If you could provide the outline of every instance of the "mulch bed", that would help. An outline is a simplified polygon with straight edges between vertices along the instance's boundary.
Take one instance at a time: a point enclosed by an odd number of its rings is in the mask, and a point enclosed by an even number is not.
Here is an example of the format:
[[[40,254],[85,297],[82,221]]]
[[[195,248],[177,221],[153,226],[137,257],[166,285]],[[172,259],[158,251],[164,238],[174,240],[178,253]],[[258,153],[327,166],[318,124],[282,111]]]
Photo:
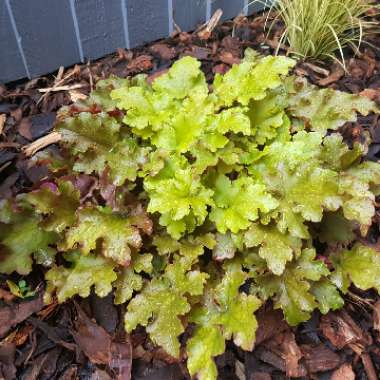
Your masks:
[[[47,169],[25,155],[25,147],[52,131],[57,109],[89,93],[97,81],[112,74],[123,77],[147,72],[150,81],[169,68],[173,61],[185,55],[191,55],[201,60],[203,69],[210,81],[216,73],[224,73],[235,63],[239,62],[246,47],[251,47],[267,55],[274,52],[283,29],[278,22],[267,39],[264,29],[265,15],[254,18],[238,18],[217,27],[211,34],[179,32],[171,38],[131,51],[119,50],[116,54],[94,62],[59,71],[56,76],[41,77],[28,82],[0,86],[0,198],[9,197],[23,190],[30,189],[47,174]],[[5,284],[6,276],[2,276],[0,290],[0,378],[11,379],[128,379],[133,355],[132,378],[138,380],[174,380],[189,379],[184,364],[175,362],[160,349],[153,346],[142,329],[126,339],[123,332],[122,307],[114,307],[111,296],[101,299],[93,295],[85,300],[79,299],[60,305],[54,304],[44,307],[40,290],[37,297],[21,302],[8,292]],[[311,320],[293,329],[284,323],[281,311],[274,311],[269,303],[260,310],[256,346],[253,352],[244,352],[232,346],[228,346],[226,353],[217,358],[221,380],[271,380],[291,378],[330,380],[377,379],[380,372],[380,299],[378,294],[351,289],[343,310],[322,316],[316,311]],[[312,83],[368,96],[380,105],[380,37],[374,37],[369,45],[362,45],[361,54],[355,57],[347,50],[346,73],[338,63],[300,62],[294,70],[295,75],[307,77]],[[372,160],[380,159],[380,116],[360,117],[357,123],[346,125],[341,131],[347,142],[365,141],[368,134],[372,139],[366,158]],[[379,242],[380,208],[367,238],[373,245]],[[29,285],[41,287],[43,274],[36,271],[26,279]],[[287,54],[286,46],[280,46],[280,54]],[[58,149],[53,145],[47,149]]]

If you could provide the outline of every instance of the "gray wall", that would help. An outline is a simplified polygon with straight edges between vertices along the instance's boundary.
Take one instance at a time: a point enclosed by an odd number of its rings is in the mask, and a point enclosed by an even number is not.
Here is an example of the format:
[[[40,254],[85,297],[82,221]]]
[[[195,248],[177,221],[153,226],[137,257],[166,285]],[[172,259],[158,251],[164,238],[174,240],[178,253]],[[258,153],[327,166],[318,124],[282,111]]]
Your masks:
[[[0,0],[0,82],[7,82],[27,77],[31,78],[54,71],[60,66],[67,66],[90,59],[96,59],[113,52],[119,47],[130,48],[168,36],[174,30],[174,22],[183,30],[189,31],[209,19],[216,9],[220,8],[224,11],[223,20],[232,18],[244,10],[247,15],[263,7],[259,3],[248,6],[250,0]]]

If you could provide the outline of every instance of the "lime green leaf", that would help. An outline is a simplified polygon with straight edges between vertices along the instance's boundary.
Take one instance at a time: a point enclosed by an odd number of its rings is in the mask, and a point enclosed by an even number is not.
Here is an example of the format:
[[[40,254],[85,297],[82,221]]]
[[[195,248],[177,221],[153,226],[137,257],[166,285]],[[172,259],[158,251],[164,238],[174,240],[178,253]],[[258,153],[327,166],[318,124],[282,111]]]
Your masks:
[[[269,274],[264,274],[255,278],[256,285],[259,293],[265,299],[273,297],[275,303],[275,307],[283,309],[286,320],[291,325],[296,325],[309,319],[313,310],[318,307],[321,311],[326,312],[328,306],[334,309],[340,307],[341,303],[337,292],[332,289],[333,285],[326,285],[325,283],[330,272],[323,262],[314,258],[316,254],[314,249],[304,249],[301,255],[298,259],[287,265],[287,268],[281,276],[277,276]],[[324,299],[328,293],[332,298],[328,300]]]
[[[311,292],[315,297],[318,303],[318,308],[322,314],[327,314],[331,310],[336,310],[342,308],[344,305],[344,301],[336,287],[329,281],[324,279],[313,284],[311,290]]]
[[[143,285],[143,277],[138,273],[144,272],[150,274],[153,270],[152,262],[153,256],[150,254],[135,254],[132,258],[132,264],[127,268],[123,268],[118,275],[117,279],[114,284],[115,288],[115,304],[122,304],[126,302],[131,299],[134,291],[138,291],[142,289]]]
[[[168,265],[163,276],[152,280],[143,288],[141,292],[132,299],[129,304],[125,316],[125,326],[128,333],[139,325],[146,326],[146,329],[153,341],[164,348],[166,352],[175,357],[179,356],[180,345],[177,337],[184,332],[184,327],[179,317],[187,314],[190,310],[190,305],[185,294],[192,295],[198,295],[202,294],[204,285],[208,275],[195,270],[191,270],[192,262],[183,257],[177,256],[174,262]]]
[[[193,58],[188,56],[174,63],[170,70],[166,74],[162,75],[155,80],[152,85],[153,89],[158,92],[164,93],[176,99],[182,99],[188,96],[195,97],[208,94],[207,84],[204,75],[200,69],[200,62]]]
[[[260,257],[266,260],[269,269],[276,275],[280,275],[284,272],[286,263],[292,260],[294,256],[298,256],[300,252],[302,244],[301,240],[288,234],[284,234],[278,231],[278,229],[274,226],[262,226],[258,224],[253,224],[245,234],[245,243],[247,247],[259,247],[259,253]]]
[[[95,292],[99,297],[103,297],[110,293],[112,289],[112,283],[117,277],[114,271],[114,264],[109,260],[101,256],[90,255],[84,256],[77,252],[70,252],[65,257],[72,265],[67,268],[63,266],[56,266],[49,270],[45,276],[47,283],[46,293],[44,299],[46,303],[51,303],[53,294],[56,294],[59,303],[61,303],[77,294],[84,298],[90,296],[91,287],[95,286]]]
[[[282,83],[281,75],[286,75],[290,68],[294,66],[295,61],[282,56],[275,57],[269,56],[262,58],[247,50],[245,59],[239,65],[235,65],[223,76],[217,74],[213,83],[214,92],[222,106],[230,106],[237,102],[243,105],[248,105],[250,100],[259,100],[264,98],[269,90],[279,87]]]
[[[216,188],[214,198],[215,204],[210,214],[210,220],[215,223],[219,232],[225,233],[228,229],[235,233],[242,229],[246,229],[254,221],[258,219],[259,215],[259,209],[263,212],[267,212],[277,207],[278,203],[270,194],[266,193],[264,185],[254,182],[253,178],[245,177],[239,177],[237,180],[231,181],[225,176],[219,176],[216,182]]]
[[[206,326],[198,328],[187,344],[187,353],[188,357],[187,366],[191,375],[197,375],[199,380],[215,380],[218,374],[216,365],[213,359],[214,356],[221,355],[225,350],[225,340],[219,328],[212,326],[210,327]]]
[[[125,265],[129,263],[131,258],[131,247],[139,248],[141,244],[141,237],[137,228],[133,227],[127,218],[113,213],[106,209],[98,207],[99,208],[85,208],[78,211],[78,222],[76,226],[72,227],[67,231],[65,240],[60,247],[64,250],[68,250],[79,246],[82,253],[86,255],[97,248],[97,243],[100,242],[103,255],[112,259],[120,265]]]
[[[352,280],[355,286],[363,290],[367,290],[374,287],[380,293],[380,254],[374,248],[357,243],[356,243],[351,250],[344,250],[334,255],[332,259],[335,269],[332,279],[335,285],[346,293]]]
[[[115,304],[122,304],[126,302],[131,299],[134,291],[142,290],[143,285],[143,281],[142,276],[136,274],[134,270],[128,267],[123,269],[121,273],[119,273],[118,277],[114,285],[116,286],[115,295]]]
[[[25,275],[31,272],[33,262],[32,255],[40,249],[47,249],[50,244],[55,244],[59,236],[54,232],[44,231],[40,226],[40,217],[34,215],[27,211],[15,212],[7,218],[2,219],[7,220],[8,224],[0,223],[0,250],[2,257],[0,264],[0,273],[4,273],[9,274],[15,271],[20,274]]]
[[[190,320],[198,325],[193,336],[187,344],[188,366],[191,375],[197,374],[199,379],[216,379],[216,367],[213,361],[213,357],[220,354],[219,350],[224,350],[224,341],[233,338],[235,344],[245,350],[252,350],[255,338],[257,323],[254,313],[261,305],[261,301],[254,296],[245,294],[240,292],[240,288],[244,283],[247,278],[247,274],[241,269],[241,265],[237,262],[232,262],[225,265],[225,273],[221,280],[215,287],[213,291],[206,292],[203,302],[203,306],[193,309]],[[206,339],[205,333],[209,334]]]
[[[175,173],[173,178],[159,180],[145,181],[145,187],[150,198],[148,207],[148,211],[153,213],[157,212],[161,213],[160,223],[167,227],[168,231],[174,238],[178,238],[186,231],[192,232],[196,226],[203,223],[207,215],[207,206],[213,203],[211,199],[213,191],[205,188],[197,177],[191,173],[191,169],[179,170]]]
[[[335,130],[342,126],[345,122],[355,122],[357,119],[357,113],[367,116],[371,112],[379,112],[379,110],[374,102],[365,97],[342,92],[331,89],[319,89],[312,85],[308,84],[306,80],[301,79],[297,79],[290,90],[289,107],[292,116],[304,120],[309,128],[315,131],[319,131],[324,133],[328,130]]]

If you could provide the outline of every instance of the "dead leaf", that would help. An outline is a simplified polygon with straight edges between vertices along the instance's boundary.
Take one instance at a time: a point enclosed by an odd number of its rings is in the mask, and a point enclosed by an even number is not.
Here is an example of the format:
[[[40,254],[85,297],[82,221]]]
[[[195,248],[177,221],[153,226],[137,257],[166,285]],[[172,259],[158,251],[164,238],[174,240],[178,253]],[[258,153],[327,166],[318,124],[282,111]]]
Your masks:
[[[330,379],[331,380],[355,380],[355,373],[353,372],[351,364],[347,363],[345,363],[338,369],[334,371]]]
[[[111,360],[111,345],[112,341],[110,336],[105,329],[98,325],[89,318],[79,306],[75,303],[78,317],[75,323],[76,330],[72,332],[75,340],[79,347],[90,360],[93,364],[108,364]]]
[[[14,326],[22,322],[26,319],[31,315],[41,310],[44,306],[43,301],[43,292],[40,292],[37,298],[19,303],[15,303],[11,305],[3,306],[0,309],[0,337],[2,337]]]
[[[128,69],[135,72],[139,72],[149,70],[153,67],[153,57],[149,55],[141,55],[139,56],[128,63],[127,68]]]
[[[131,380],[132,356],[132,348],[131,344],[127,338],[124,338],[123,341],[113,341],[109,333],[102,327],[90,319],[80,307],[76,304],[75,304],[78,316],[78,318],[75,324],[76,328],[72,333],[76,342],[83,352],[90,360],[93,364],[106,364],[115,374],[114,380]]]
[[[47,323],[41,320],[36,318],[31,317],[27,319],[32,325],[40,329],[50,340],[58,345],[63,347],[71,351],[77,350],[75,344],[67,342],[64,338],[68,338],[64,335],[69,335],[68,330],[61,327],[57,327],[51,326]]]
[[[0,378],[7,380],[15,379],[16,377],[15,357],[16,349],[16,344],[7,342],[0,344]]]
[[[8,291],[2,288],[0,288],[0,299],[4,300],[6,303],[10,303],[16,298],[15,295]]]

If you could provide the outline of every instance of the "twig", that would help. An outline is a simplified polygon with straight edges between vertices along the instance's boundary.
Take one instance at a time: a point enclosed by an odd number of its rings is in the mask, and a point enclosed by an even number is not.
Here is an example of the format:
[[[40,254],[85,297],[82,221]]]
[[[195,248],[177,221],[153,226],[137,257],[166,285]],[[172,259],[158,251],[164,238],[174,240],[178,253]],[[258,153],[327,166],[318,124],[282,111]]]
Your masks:
[[[48,146],[49,145],[56,143],[61,140],[61,134],[58,132],[53,132],[49,134],[27,145],[22,148],[22,150],[25,155],[25,156],[29,157],[33,155],[38,151]]]
[[[54,92],[63,91],[67,91],[76,89],[84,87],[84,85],[82,84],[76,84],[72,85],[56,86],[55,86],[48,88],[42,88],[38,90],[39,92],[44,93]]]
[[[329,70],[323,68],[314,64],[307,62],[306,62],[302,64],[315,72],[322,75],[326,77],[329,76],[330,73]]]
[[[59,70],[56,80],[52,88],[63,85],[64,82],[73,76],[77,73],[77,66],[75,66],[71,72],[61,79],[57,80],[58,79],[60,75],[62,76],[63,74],[64,73],[60,74],[60,72],[62,70]],[[38,105],[47,97],[51,90],[46,92],[45,92],[38,101],[37,104]]]
[[[217,9],[213,15],[207,23],[203,25],[197,33],[198,35],[201,39],[208,39],[211,33],[217,25],[220,19],[223,14],[223,12],[221,9]]]

